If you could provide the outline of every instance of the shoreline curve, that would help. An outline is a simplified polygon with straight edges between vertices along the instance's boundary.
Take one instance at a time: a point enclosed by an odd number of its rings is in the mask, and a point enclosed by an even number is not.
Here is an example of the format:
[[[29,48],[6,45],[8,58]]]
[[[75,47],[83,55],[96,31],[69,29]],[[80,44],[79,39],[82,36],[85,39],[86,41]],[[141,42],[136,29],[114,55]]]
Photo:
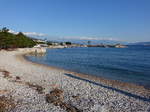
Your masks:
[[[130,112],[131,110],[136,111],[141,110],[141,112],[144,112],[150,109],[150,91],[145,89],[144,87],[131,84],[123,83],[121,82],[108,80],[103,78],[99,78],[92,76],[77,73],[58,68],[40,64],[36,63],[26,60],[24,56],[28,52],[16,51],[2,51],[0,54],[0,70],[1,68],[0,77],[1,81],[0,86],[0,92],[7,88],[10,92],[10,96],[17,102],[21,100],[22,103],[21,108],[22,109],[25,109],[25,111],[38,111],[39,109],[43,110],[47,112],[52,109],[58,112],[61,108],[56,108],[55,105],[45,102],[45,95],[48,94],[55,89],[59,89],[63,91],[63,95],[65,103],[73,105],[76,108],[84,111],[85,112],[89,112],[93,111],[95,112],[99,112],[103,109],[107,111],[111,110],[114,112],[118,112],[126,110]],[[44,89],[42,94],[37,91],[37,88],[30,87],[29,85],[36,85]],[[3,76],[6,71],[12,77],[7,78]],[[25,108],[26,101],[31,102],[26,105],[30,108]],[[20,109],[20,106],[15,108],[16,110]],[[39,104],[37,107],[37,102]]]
[[[122,82],[117,80],[113,80],[101,77],[91,75],[79,73],[67,70],[60,68],[55,67],[44,64],[37,63],[27,59],[26,55],[29,55],[29,53],[23,53],[23,54],[16,56],[20,58],[19,59],[23,60],[28,63],[33,64],[37,66],[42,66],[47,68],[51,70],[54,69],[52,70],[56,70],[64,73],[65,74],[71,74],[73,76],[82,78],[86,80],[94,81],[94,82],[109,86],[110,87],[111,87],[125,91],[127,91],[133,93],[134,93],[141,96],[141,95],[145,97],[150,98],[150,89],[148,88],[146,88],[143,86],[132,83]]]

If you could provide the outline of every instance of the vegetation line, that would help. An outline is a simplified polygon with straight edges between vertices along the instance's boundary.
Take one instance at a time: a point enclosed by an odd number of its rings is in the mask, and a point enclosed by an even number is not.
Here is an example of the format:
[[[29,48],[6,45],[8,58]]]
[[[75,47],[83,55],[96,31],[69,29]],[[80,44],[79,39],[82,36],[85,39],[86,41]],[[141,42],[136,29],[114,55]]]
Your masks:
[[[4,28],[0,29],[0,49],[4,49],[15,48],[23,48],[28,47],[30,48],[36,45],[36,43],[30,38],[25,35],[21,32],[17,33],[19,34],[14,34],[9,32],[9,28],[8,30],[5,26]]]

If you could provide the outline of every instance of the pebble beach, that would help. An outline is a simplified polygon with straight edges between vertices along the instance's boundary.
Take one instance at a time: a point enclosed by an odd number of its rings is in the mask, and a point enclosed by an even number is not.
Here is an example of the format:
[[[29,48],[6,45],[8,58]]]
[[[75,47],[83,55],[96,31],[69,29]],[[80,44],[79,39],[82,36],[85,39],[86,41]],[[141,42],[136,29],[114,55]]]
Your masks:
[[[21,51],[6,51],[2,50],[0,53],[0,100],[2,99],[8,99],[7,104],[10,104],[3,109],[9,112],[150,112],[150,90],[140,86],[113,81],[105,79],[90,77],[64,70],[46,66],[27,61],[24,57],[25,52]],[[58,98],[53,98],[52,95],[54,90],[57,90],[57,95],[54,95]],[[0,105],[5,102],[2,103],[0,101]]]

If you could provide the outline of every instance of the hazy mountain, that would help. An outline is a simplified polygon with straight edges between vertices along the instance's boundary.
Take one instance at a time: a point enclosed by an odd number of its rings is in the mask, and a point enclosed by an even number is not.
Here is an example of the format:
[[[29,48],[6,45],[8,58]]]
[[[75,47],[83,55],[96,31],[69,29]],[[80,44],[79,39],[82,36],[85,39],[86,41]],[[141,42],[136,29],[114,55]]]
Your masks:
[[[150,42],[137,42],[135,43],[129,43],[129,45],[150,45]]]
[[[54,41],[63,42],[69,41],[73,43],[83,44],[87,44],[88,42],[89,41],[91,42],[89,43],[93,45],[98,44],[127,44],[127,42],[118,41],[112,40],[85,40],[71,39],[72,40],[66,39],[61,39],[57,40]]]

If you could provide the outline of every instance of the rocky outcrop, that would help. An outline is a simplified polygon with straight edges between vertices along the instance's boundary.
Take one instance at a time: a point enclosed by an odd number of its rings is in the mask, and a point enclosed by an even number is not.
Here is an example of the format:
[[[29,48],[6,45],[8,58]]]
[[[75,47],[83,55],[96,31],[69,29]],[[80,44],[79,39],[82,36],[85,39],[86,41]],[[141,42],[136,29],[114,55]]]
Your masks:
[[[118,48],[126,48],[127,46],[119,44],[114,47]]]
[[[46,53],[46,48],[41,48],[43,47],[39,48],[20,48],[17,50],[22,52],[29,53],[37,53],[35,54],[42,53]]]

